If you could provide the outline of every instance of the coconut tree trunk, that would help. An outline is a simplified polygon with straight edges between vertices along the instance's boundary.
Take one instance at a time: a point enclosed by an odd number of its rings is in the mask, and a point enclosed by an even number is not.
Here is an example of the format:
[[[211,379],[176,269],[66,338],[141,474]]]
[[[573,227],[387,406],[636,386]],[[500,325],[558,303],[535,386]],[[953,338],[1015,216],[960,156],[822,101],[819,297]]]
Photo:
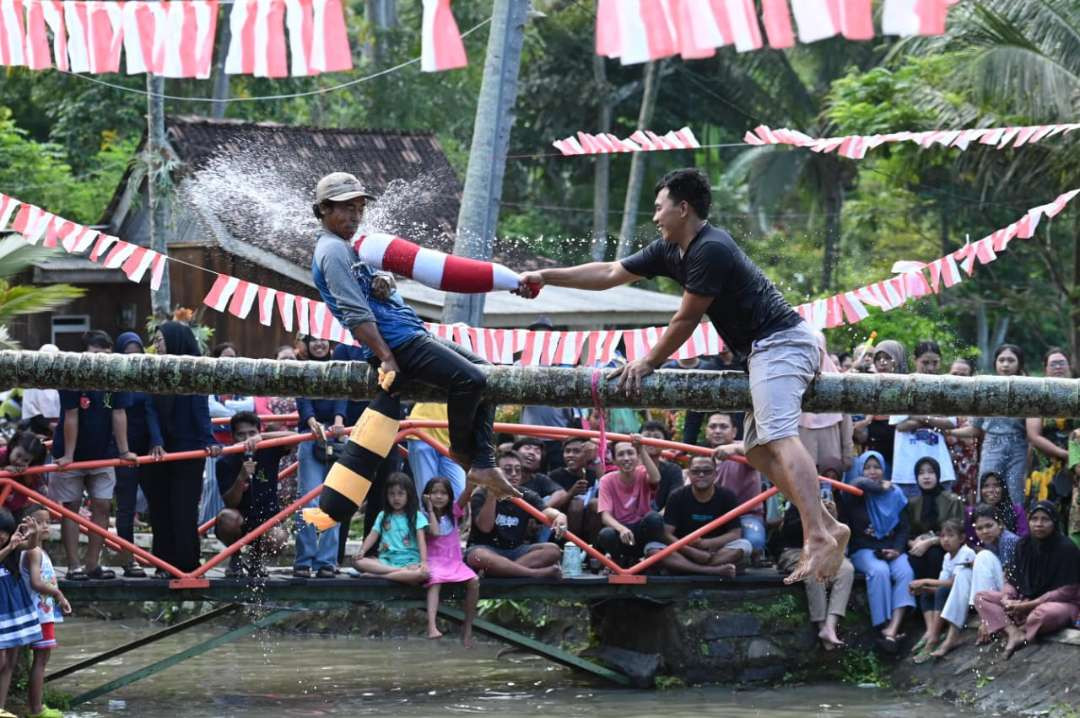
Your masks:
[[[841,231],[841,215],[843,199],[843,189],[840,185],[839,177],[829,183],[825,190],[824,204],[825,214],[825,228],[824,247],[822,265],[822,290],[827,291],[833,288],[835,271],[838,260]]]
[[[371,398],[375,392],[375,374],[366,362],[281,362],[264,359],[213,359],[207,357],[0,351],[0,386],[141,391],[160,394],[226,394],[296,396],[319,398]],[[816,412],[835,411],[849,413],[990,416],[1080,416],[1080,380],[980,375],[974,378],[917,374],[899,375],[823,374],[814,381],[803,400],[804,410]],[[617,390],[614,381],[602,381],[598,388],[599,399],[608,406],[743,410],[751,406],[747,376],[741,372],[659,371],[646,379],[640,396],[632,398]],[[580,368],[484,366],[487,381],[483,396],[494,402],[572,406],[592,403],[592,369]],[[403,394],[410,399],[445,399],[446,389],[409,384]]]
[[[646,168],[647,153],[636,152],[632,154],[630,172],[627,187],[616,255],[616,259],[620,259],[631,253],[635,237],[641,191]],[[649,62],[646,66],[642,101],[637,124],[637,130],[649,129],[653,116],[660,83],[659,62]]]
[[[1080,373],[1080,213],[1074,213],[1072,226],[1073,236],[1073,262],[1072,279],[1069,296],[1069,321],[1067,325],[1072,364],[1074,374]]]

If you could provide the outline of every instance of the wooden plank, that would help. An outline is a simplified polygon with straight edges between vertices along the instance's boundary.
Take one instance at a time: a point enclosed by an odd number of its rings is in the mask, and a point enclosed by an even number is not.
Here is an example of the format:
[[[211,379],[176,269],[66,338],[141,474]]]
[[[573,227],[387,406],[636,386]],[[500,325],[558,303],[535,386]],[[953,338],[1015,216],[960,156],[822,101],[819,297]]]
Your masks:
[[[239,608],[239,604],[230,604],[213,610],[104,652],[56,671],[43,678],[45,682],[56,680],[115,657],[160,640],[232,612]]]
[[[190,658],[203,654],[215,648],[252,633],[261,628],[271,625],[297,613],[297,610],[282,609],[277,610],[250,624],[238,627],[214,638],[205,641],[111,681],[75,697],[70,702],[71,706],[79,705],[148,677],[155,675]]]
[[[473,622],[474,630],[484,633],[508,644],[560,664],[604,679],[625,686],[630,686],[630,679],[623,674],[600,665],[557,647],[503,627],[478,617]],[[438,614],[460,624],[464,622],[464,613],[459,609],[449,607],[441,604],[438,610]]]

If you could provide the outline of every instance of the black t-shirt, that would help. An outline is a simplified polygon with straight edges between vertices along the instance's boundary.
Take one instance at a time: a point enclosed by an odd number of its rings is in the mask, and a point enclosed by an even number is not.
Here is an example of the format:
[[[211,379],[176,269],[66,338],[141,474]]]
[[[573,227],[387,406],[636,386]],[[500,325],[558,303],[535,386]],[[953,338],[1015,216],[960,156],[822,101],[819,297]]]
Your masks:
[[[550,478],[547,474],[541,473],[536,473],[527,481],[522,483],[522,487],[530,489],[542,497],[545,498],[559,491],[563,490],[561,486]]]
[[[670,494],[664,512],[664,520],[666,524],[674,527],[675,536],[679,538],[687,535],[717,518],[736,508],[738,504],[735,495],[727,489],[717,486],[711,499],[705,503],[700,502],[694,497],[691,486],[685,486]],[[739,525],[738,518],[709,533],[707,537],[719,536]]]
[[[677,464],[661,459],[658,463],[658,469],[661,475],[660,481],[655,494],[653,502],[656,510],[663,510],[671,494],[685,484],[681,467]]]
[[[118,452],[112,426],[112,414],[114,409],[127,409],[131,403],[131,394],[125,392],[65,390],[58,390],[61,408],[60,420],[54,430],[52,453],[53,457],[62,457],[65,452],[63,429],[66,410],[78,409],[78,429],[75,448],[73,455],[74,461],[84,461],[117,458]]]
[[[690,293],[715,297],[706,312],[723,341],[737,354],[745,356],[750,353],[752,342],[797,325],[801,319],[771,282],[737,245],[728,233],[706,223],[682,257],[678,246],[659,238],[635,254],[622,260],[623,267],[633,274],[644,277],[666,276],[675,280]]]
[[[486,500],[486,492],[481,489],[474,493],[471,499],[472,514],[474,523],[469,538],[469,545],[484,545],[507,549],[516,548],[526,543],[529,520],[533,517],[510,500],[500,500],[496,502],[495,517],[493,531],[489,533],[482,532],[475,523]],[[546,508],[542,499],[535,491],[521,486],[524,501],[542,512]]]
[[[257,450],[255,454],[256,469],[237,509],[245,517],[245,525],[254,527],[263,523],[281,510],[278,492],[278,470],[280,459],[288,452],[288,447],[274,447]],[[223,496],[231,489],[241,470],[246,455],[241,453],[222,456],[216,463],[216,477],[220,494]]]
[[[550,472],[549,479],[565,490],[569,491],[573,485],[582,477],[578,474],[573,473],[564,467],[562,467]],[[590,487],[594,485],[597,478],[595,472],[591,469],[586,468],[584,477]]]

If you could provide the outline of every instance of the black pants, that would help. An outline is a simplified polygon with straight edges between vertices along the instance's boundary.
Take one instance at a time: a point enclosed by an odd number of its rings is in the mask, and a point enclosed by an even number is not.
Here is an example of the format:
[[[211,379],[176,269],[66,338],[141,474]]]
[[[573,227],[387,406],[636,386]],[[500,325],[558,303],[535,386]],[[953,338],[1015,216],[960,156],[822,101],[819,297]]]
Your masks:
[[[418,381],[447,391],[447,409],[451,447],[454,451],[468,456],[475,468],[494,468],[493,427],[495,405],[483,399],[482,393],[486,385],[486,375],[477,367],[488,363],[459,346],[437,340],[429,335],[421,335],[394,350],[394,357],[404,376],[397,380],[390,390],[395,391],[412,381]]]
[[[140,484],[149,504],[153,534],[152,554],[183,571],[192,571],[200,564],[200,543],[198,532],[199,504],[202,492],[202,481],[205,459],[190,460],[146,465],[141,468]]]
[[[664,519],[657,511],[651,511],[635,524],[626,524],[626,527],[632,531],[634,536],[634,544],[630,546],[622,543],[616,530],[606,526],[600,530],[597,537],[596,545],[599,550],[610,555],[617,561],[625,561],[640,558],[643,554],[646,544],[651,541],[662,541],[664,534]]]
[[[115,468],[116,484],[114,493],[116,500],[116,530],[118,536],[132,542],[134,535],[134,523],[141,467],[119,466]]]

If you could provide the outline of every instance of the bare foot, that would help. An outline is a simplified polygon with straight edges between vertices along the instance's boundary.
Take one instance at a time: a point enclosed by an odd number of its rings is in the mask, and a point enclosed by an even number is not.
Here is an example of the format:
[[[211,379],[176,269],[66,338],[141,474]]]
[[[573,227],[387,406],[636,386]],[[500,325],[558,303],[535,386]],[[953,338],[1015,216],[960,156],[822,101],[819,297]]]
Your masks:
[[[1007,643],[1006,643],[1004,655],[1006,660],[1010,659],[1015,652],[1027,646],[1027,641],[1023,633],[1018,631],[1014,633],[1010,633]]]
[[[834,630],[824,625],[818,632],[818,636],[822,643],[825,650],[830,651],[842,647],[846,645],[837,635]]]
[[[980,621],[976,641],[976,645],[985,645],[991,642],[993,635],[988,630],[984,624]]]
[[[794,571],[784,579],[784,583],[790,585],[811,577],[821,581],[826,581],[836,575],[843,561],[846,547],[850,534],[848,527],[835,521],[825,533],[816,534],[807,539],[799,562]]]
[[[954,640],[948,637],[930,654],[936,658],[940,658],[943,657],[956,648],[963,644],[963,640],[958,638]]]
[[[489,468],[474,468],[468,471],[467,480],[480,486],[491,492],[497,498],[521,497],[521,492],[510,483],[498,468],[491,467]]]
[[[471,630],[469,630],[463,633],[462,642],[464,648],[469,649],[474,648],[474,643],[472,637]]]
[[[539,578],[553,578],[558,579],[562,577],[561,568],[558,564],[556,564],[543,568],[538,568],[534,570],[534,575]]]
[[[428,639],[435,640],[442,638],[444,634],[437,629],[431,628],[433,629],[429,629],[427,636]]]
[[[725,578],[734,578],[736,575],[736,569],[735,564],[722,564],[714,566],[710,566],[710,573],[717,576]]]

